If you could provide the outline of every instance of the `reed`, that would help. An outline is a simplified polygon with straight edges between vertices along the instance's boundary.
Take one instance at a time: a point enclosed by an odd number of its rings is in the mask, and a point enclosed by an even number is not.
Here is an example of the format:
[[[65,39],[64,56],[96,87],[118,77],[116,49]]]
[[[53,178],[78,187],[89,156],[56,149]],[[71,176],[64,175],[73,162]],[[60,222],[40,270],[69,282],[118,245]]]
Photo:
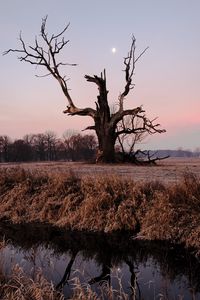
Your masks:
[[[185,173],[183,177],[179,182],[167,185],[157,181],[145,182],[134,182],[131,178],[125,179],[115,175],[109,176],[85,176],[79,177],[70,172],[66,174],[51,174],[51,172],[27,171],[20,168],[3,169],[0,175],[0,219],[9,221],[15,223],[44,222],[67,229],[76,230],[107,232],[122,231],[131,231],[141,237],[151,240],[169,240],[176,243],[182,243],[187,247],[195,248],[196,253],[200,254],[200,181],[198,177],[190,173]]]

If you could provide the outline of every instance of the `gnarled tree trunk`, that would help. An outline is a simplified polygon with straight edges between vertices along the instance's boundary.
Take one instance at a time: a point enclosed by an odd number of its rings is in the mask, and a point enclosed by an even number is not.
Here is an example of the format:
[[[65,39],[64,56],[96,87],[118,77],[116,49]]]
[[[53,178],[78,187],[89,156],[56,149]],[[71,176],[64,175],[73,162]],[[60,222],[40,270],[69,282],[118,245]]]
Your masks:
[[[116,139],[115,130],[111,123],[111,117],[110,110],[107,97],[108,92],[106,88],[106,74],[105,69],[100,78],[97,76],[90,76],[86,75],[85,77],[87,81],[95,83],[98,86],[99,94],[97,97],[96,108],[96,113],[94,119],[94,127],[90,127],[85,129],[94,129],[96,132],[98,140],[98,145],[99,147],[97,155],[96,162],[103,162],[108,163],[115,162],[115,143]]]
[[[112,131],[114,130],[109,130],[109,126],[108,124],[108,129],[103,131],[104,130],[97,130],[98,141],[99,145],[99,149],[97,155],[96,162],[100,162],[111,163],[115,162],[115,144],[116,140],[115,136],[115,132]]]

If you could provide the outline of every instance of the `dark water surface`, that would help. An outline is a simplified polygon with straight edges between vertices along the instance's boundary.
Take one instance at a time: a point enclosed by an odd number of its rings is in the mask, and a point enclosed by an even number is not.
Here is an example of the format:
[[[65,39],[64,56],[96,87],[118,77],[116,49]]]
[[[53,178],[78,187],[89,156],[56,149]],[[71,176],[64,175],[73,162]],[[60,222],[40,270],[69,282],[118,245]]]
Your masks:
[[[66,297],[70,296],[75,278],[78,278],[86,289],[88,285],[95,291],[100,294],[103,288],[110,285],[115,291],[115,299],[123,299],[118,297],[122,290],[129,296],[125,299],[192,299],[200,299],[200,262],[180,247],[176,247],[170,244],[158,242],[136,241],[129,234],[111,235],[89,234],[77,232],[68,232],[44,225],[31,224],[29,225],[18,225],[0,224],[0,240],[4,237],[8,241],[8,245],[1,253],[2,268],[5,274],[9,275],[12,265],[19,264],[27,274],[34,278],[39,269],[41,269],[45,277],[52,282],[59,289],[63,289]]]

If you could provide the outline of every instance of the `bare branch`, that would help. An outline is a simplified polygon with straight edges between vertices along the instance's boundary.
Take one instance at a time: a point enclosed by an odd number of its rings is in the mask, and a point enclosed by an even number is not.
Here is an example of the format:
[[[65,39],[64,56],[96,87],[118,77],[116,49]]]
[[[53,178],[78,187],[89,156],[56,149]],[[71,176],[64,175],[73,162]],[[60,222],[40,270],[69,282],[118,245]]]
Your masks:
[[[125,76],[126,84],[123,92],[121,93],[120,94],[118,98],[119,102],[119,111],[122,111],[123,109],[123,105],[125,97],[127,96],[130,91],[130,90],[134,88],[134,84],[132,83],[132,79],[134,72],[135,68],[135,64],[139,59],[146,51],[149,48],[147,47],[135,60],[136,41],[136,40],[133,34],[132,38],[132,42],[131,45],[130,50],[128,53],[127,57],[124,58],[125,72]]]
[[[112,126],[116,125],[118,122],[122,120],[124,116],[129,115],[130,115],[134,116],[139,114],[140,113],[146,112],[142,109],[142,106],[132,109],[124,110],[120,110],[114,114],[112,115],[111,122]]]
[[[39,42],[37,37],[35,37],[35,44],[27,47],[20,32],[19,38],[21,45],[21,49],[10,49],[2,53],[5,55],[11,52],[16,52],[22,55],[17,58],[21,61],[24,61],[37,66],[41,66],[47,69],[49,73],[42,75],[35,75],[38,77],[46,77],[51,75],[57,80],[61,87],[63,92],[67,99],[69,104],[68,108],[63,112],[72,115],[86,115],[90,116],[94,118],[96,111],[90,108],[81,109],[76,107],[69,93],[69,89],[67,83],[68,80],[65,75],[61,75],[59,69],[62,66],[76,66],[77,64],[73,63],[69,63],[57,62],[57,56],[69,41],[65,39],[63,35],[69,27],[69,24],[60,32],[56,35],[52,34],[50,38],[48,36],[48,32],[47,34],[46,29],[47,15],[42,21],[40,32],[40,36],[45,44],[45,46],[40,46]]]
[[[100,87],[103,82],[103,80],[100,76],[99,78],[97,75],[92,76],[86,75],[84,76],[85,78],[88,82],[92,82],[96,84],[97,84],[98,87],[100,88]]]
[[[9,49],[2,54],[7,54],[11,52],[16,52],[22,54],[22,55],[18,57],[19,60],[27,62],[33,65],[43,66],[49,71],[48,75],[49,74],[53,75],[58,81],[61,86],[64,93],[68,100],[70,106],[75,106],[69,94],[67,85],[65,80],[65,76],[61,76],[58,69],[62,65],[67,65],[74,66],[77,64],[61,63],[62,62],[56,63],[56,56],[59,52],[68,42],[64,40],[64,37],[60,42],[56,39],[61,36],[67,29],[69,26],[69,24],[58,34],[56,36],[52,36],[50,40],[48,39],[48,35],[45,30],[46,26],[47,16],[42,20],[41,31],[41,36],[47,47],[45,49],[39,45],[37,37],[35,39],[35,44],[27,48],[25,43],[22,37],[21,32],[19,38],[22,48],[20,49]],[[53,49],[52,41],[54,41],[54,46],[55,52]]]
[[[162,157],[158,157],[156,156],[157,152],[152,152],[151,154],[151,151],[146,151],[138,150],[134,153],[134,157],[135,159],[137,164],[143,165],[148,164],[156,164],[156,161],[158,161],[166,159],[170,157],[169,155]],[[141,158],[142,156],[142,160]]]
[[[140,58],[149,48],[150,47],[146,47],[137,58],[136,58],[134,63],[136,63]]]
[[[64,114],[67,114],[73,116],[73,115],[86,116],[90,116],[94,119],[96,116],[96,112],[95,110],[91,108],[87,108],[81,109],[76,107],[68,106],[66,110],[63,111]]]
[[[51,73],[47,73],[49,74],[39,75],[36,74],[35,76],[39,78],[47,77],[51,75]]]
[[[145,115],[137,114],[133,117],[141,120],[140,126],[134,126],[134,124],[133,122],[127,126],[123,122],[120,130],[119,127],[116,133],[117,136],[124,134],[128,135],[129,134],[136,134],[140,133],[142,134],[146,133],[151,135],[157,133],[163,133],[167,131],[164,129],[159,128],[160,126],[160,124],[154,124],[154,120],[158,119],[157,118],[152,120],[148,119]],[[127,116],[129,115],[128,113]]]
[[[96,130],[96,128],[93,124],[93,126],[89,126],[82,130],[82,131],[91,130]]]

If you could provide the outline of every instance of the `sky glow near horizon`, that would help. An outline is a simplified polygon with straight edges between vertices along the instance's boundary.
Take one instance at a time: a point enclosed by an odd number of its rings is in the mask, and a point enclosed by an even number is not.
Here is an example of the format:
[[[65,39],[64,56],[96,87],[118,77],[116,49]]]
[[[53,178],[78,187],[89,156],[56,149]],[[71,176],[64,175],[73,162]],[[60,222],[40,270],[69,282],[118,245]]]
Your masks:
[[[60,0],[59,2],[51,0],[36,1],[18,0],[1,0],[0,7],[0,17],[1,53],[10,48],[20,48],[18,37],[21,30],[23,38],[29,45],[33,44],[35,36],[39,34],[42,17],[48,15],[47,30],[49,34],[59,33],[69,21],[70,26],[64,37],[70,41],[60,56],[64,62],[77,63],[77,67],[63,67],[62,73],[70,77],[69,85],[72,98],[78,107],[95,107],[97,92],[96,86],[85,81],[84,75],[98,75],[106,67],[109,102],[115,106],[119,93],[125,88],[123,59],[129,50],[132,33],[136,38],[136,51],[138,55],[148,46],[150,47],[137,63],[133,80],[135,87],[128,96],[125,105],[127,109],[143,105],[149,118],[158,117],[158,122],[167,130],[166,134],[149,136],[141,147],[151,149],[175,149],[179,147],[193,150],[200,145],[200,22],[199,14],[200,10],[200,0],[170,0],[166,1],[154,0],[111,0],[107,1],[87,0]],[[6,134],[12,138],[20,138],[29,133],[40,133],[50,129],[60,136],[67,129],[81,130],[93,123],[91,118],[77,116],[73,117],[67,116],[62,113],[66,106],[67,102],[56,80],[50,77],[38,78],[34,74],[46,74],[46,70],[18,61],[15,53],[0,57],[1,70],[0,75],[0,135]],[[112,52],[115,47],[116,51]]]

